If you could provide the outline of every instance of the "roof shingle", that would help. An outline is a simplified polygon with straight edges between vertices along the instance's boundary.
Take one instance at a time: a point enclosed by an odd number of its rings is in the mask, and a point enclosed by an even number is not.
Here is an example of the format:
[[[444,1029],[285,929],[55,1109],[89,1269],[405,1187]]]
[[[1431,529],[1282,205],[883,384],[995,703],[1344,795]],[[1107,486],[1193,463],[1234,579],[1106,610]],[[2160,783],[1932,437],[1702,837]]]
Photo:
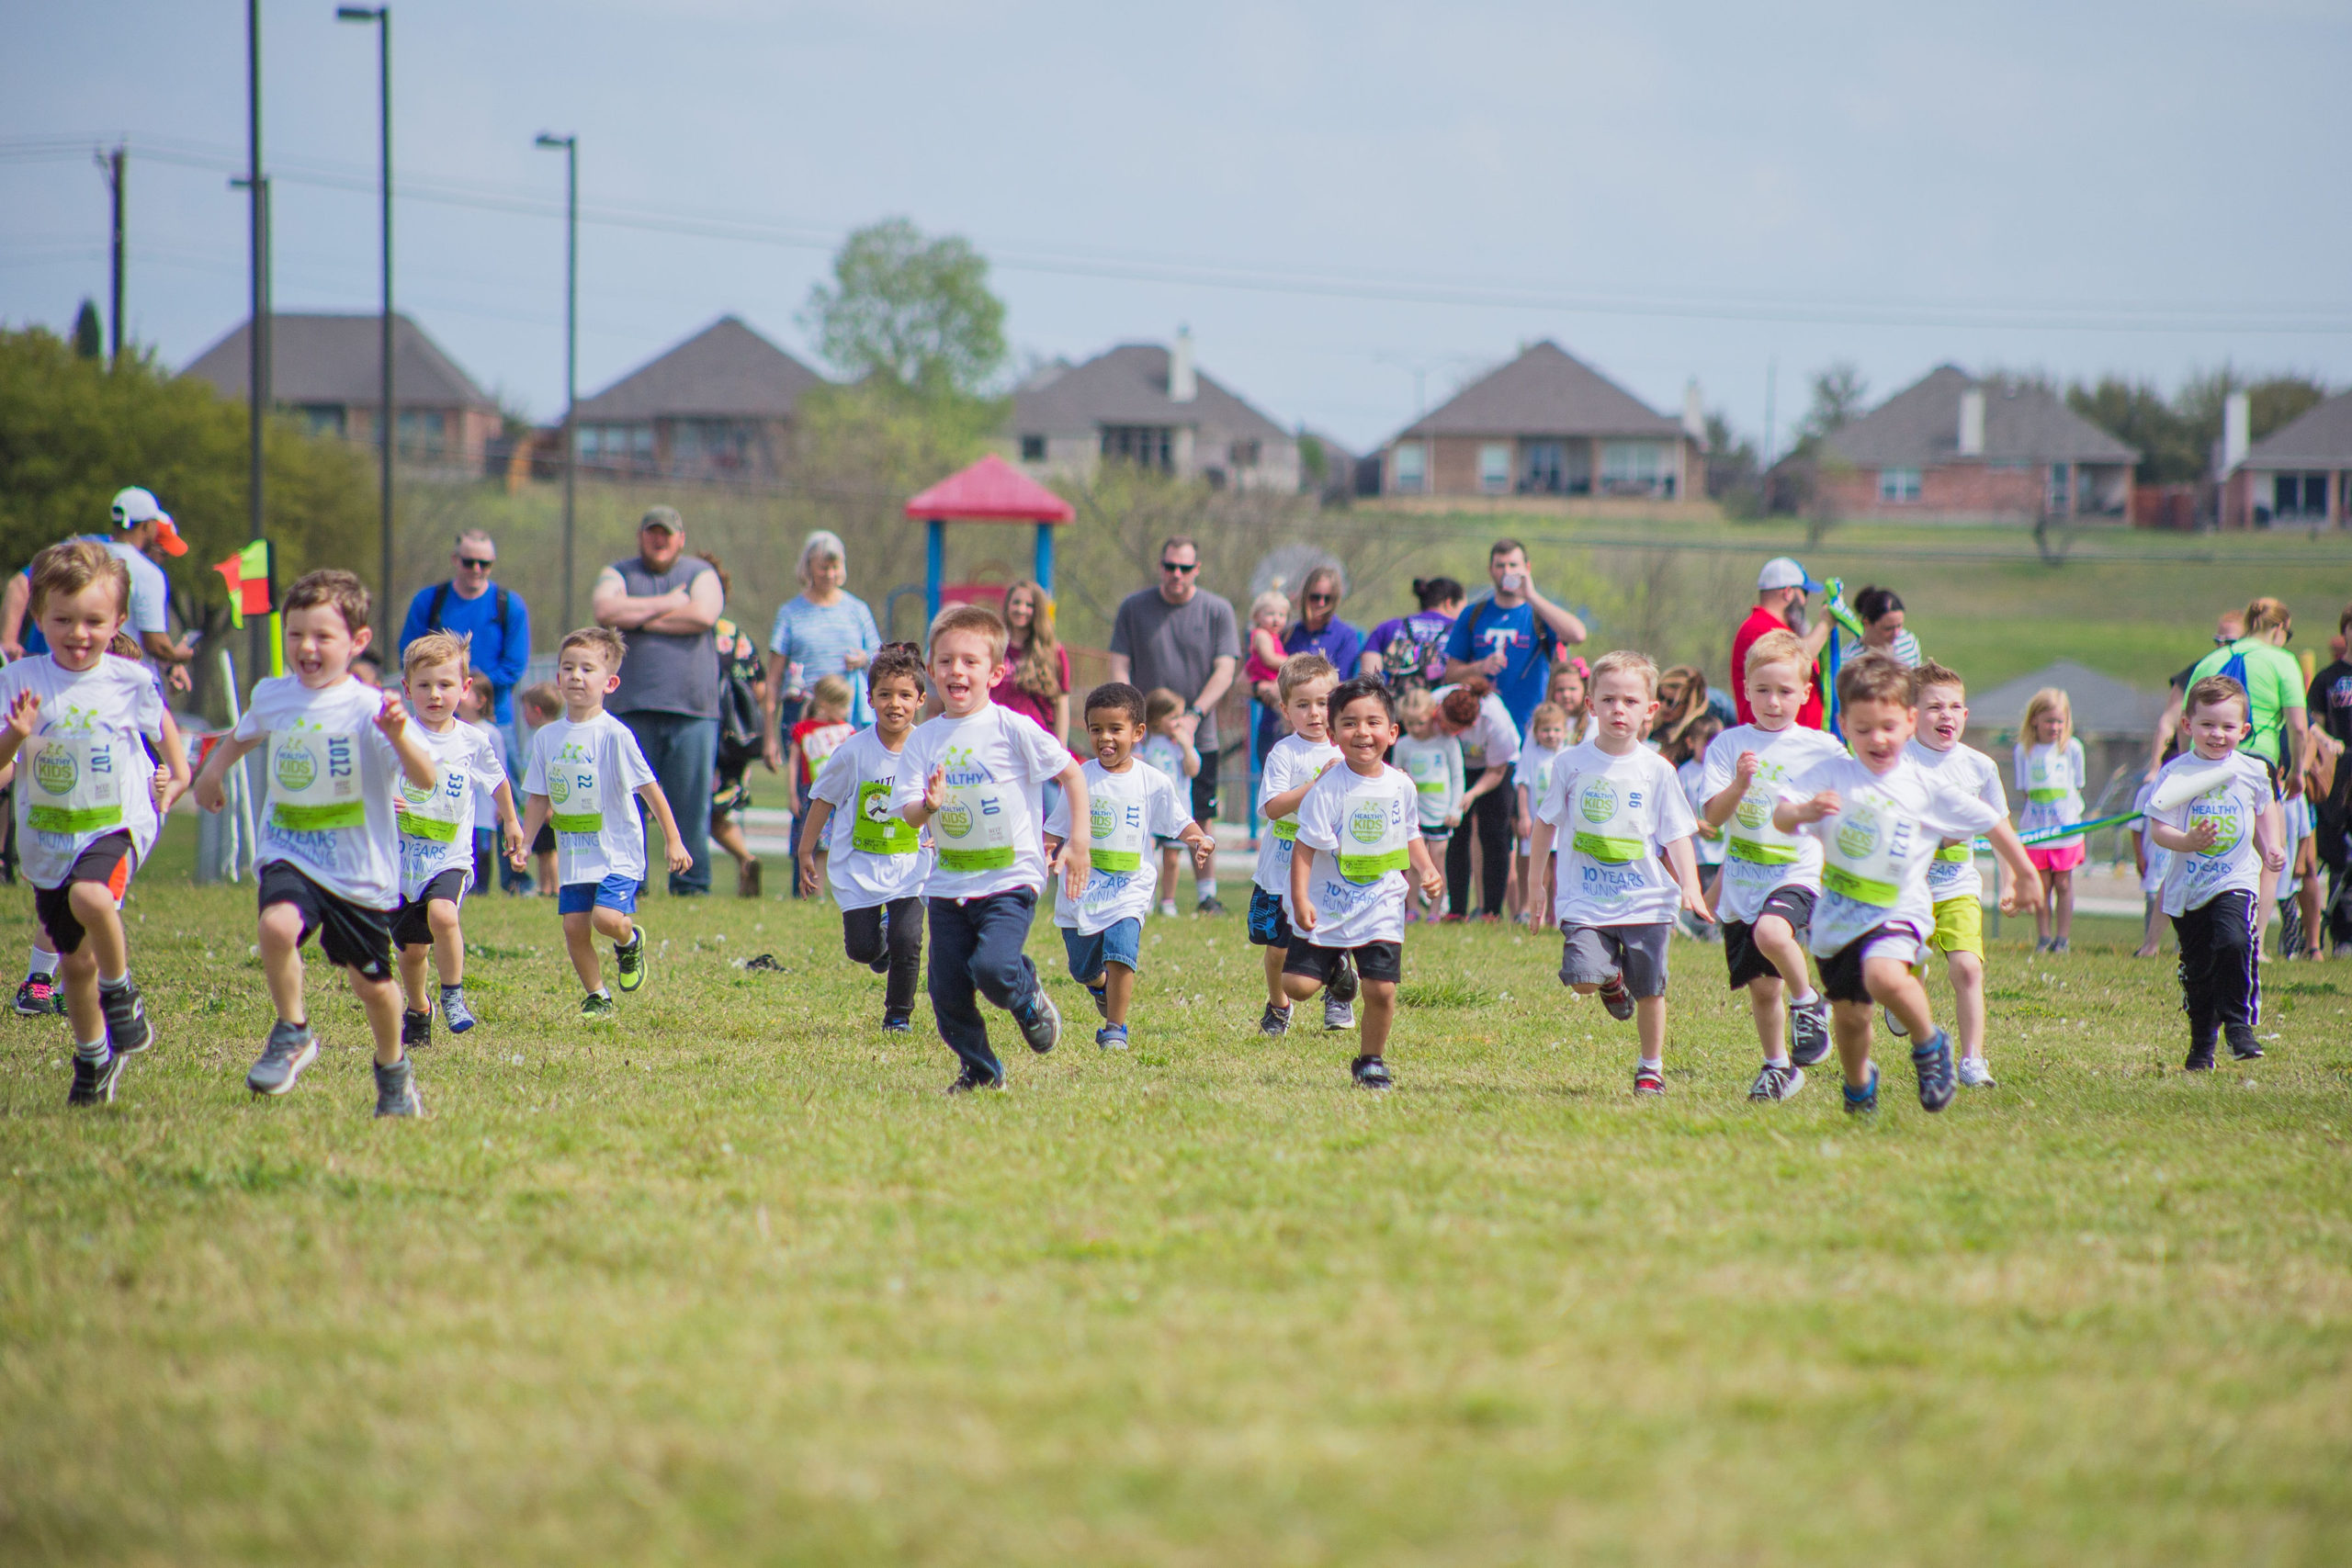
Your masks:
[[[647,422],[673,417],[783,420],[790,418],[801,395],[826,383],[822,377],[730,314],[581,402],[576,416],[584,423]]]
[[[1014,393],[1014,425],[1017,434],[1090,435],[1102,425],[1194,426],[1274,440],[1287,439],[1289,433],[1204,373],[1196,372],[1197,390],[1193,400],[1182,404],[1169,398],[1170,350],[1159,344],[1125,344],[1081,364],[1035,375]]]
[[[2326,400],[2251,446],[2245,463],[2257,468],[2352,467],[2352,390]]]
[[[1408,426],[1399,436],[1468,435],[1522,436],[1625,436],[1678,437],[1685,434],[1679,421],[1659,413],[1547,339],[1463,389],[1453,398]]]
[[[1826,445],[1833,455],[1859,468],[1929,468],[1959,461],[1959,415],[1962,391],[1980,385],[1985,392],[1984,462],[2043,462],[2054,460],[2107,464],[2136,464],[2139,452],[2067,408],[2056,394],[2041,386],[1996,380],[1977,380],[1954,366],[1943,365],[1870,412],[1831,434]]]
[[[380,397],[379,315],[275,314],[271,318],[271,396],[276,402],[291,405],[375,405]],[[494,405],[465,371],[410,318],[394,313],[393,359],[396,403],[401,407],[494,409]],[[243,321],[191,362],[182,374],[209,381],[225,398],[244,399],[249,391],[249,323]]]

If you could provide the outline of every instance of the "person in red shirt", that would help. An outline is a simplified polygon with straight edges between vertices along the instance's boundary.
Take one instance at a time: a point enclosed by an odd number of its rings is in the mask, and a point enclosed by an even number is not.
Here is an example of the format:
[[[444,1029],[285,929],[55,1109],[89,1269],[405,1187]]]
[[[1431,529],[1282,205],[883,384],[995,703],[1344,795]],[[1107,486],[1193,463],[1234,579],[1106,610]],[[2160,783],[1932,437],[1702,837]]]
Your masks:
[[[1731,684],[1740,724],[1752,723],[1743,674],[1747,649],[1759,637],[1771,631],[1787,629],[1801,637],[1808,663],[1817,660],[1829,635],[1831,623],[1826,615],[1816,626],[1806,626],[1805,605],[1808,595],[1824,590],[1795,559],[1783,557],[1769,560],[1759,572],[1756,606],[1736,632],[1731,652]],[[1817,664],[1812,673],[1809,692],[1796,716],[1795,723],[1816,729],[1824,728],[1824,704]]]

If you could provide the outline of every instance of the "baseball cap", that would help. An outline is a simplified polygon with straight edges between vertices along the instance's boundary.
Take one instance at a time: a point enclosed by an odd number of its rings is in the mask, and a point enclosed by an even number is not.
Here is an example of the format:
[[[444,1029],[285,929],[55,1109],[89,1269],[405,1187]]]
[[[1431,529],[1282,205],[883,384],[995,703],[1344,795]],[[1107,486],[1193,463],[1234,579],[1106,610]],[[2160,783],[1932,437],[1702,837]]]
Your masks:
[[[159,524],[157,544],[166,554],[176,556],[187,554],[187,545],[178,534],[173,519],[162,509],[151,491],[141,487],[126,487],[114,497],[110,510],[113,525],[118,529],[128,529],[151,521]]]
[[[1799,562],[1791,558],[1781,557],[1768,561],[1760,570],[1757,584],[1758,591],[1801,586],[1809,592],[1822,592],[1823,585],[1812,580]]]
[[[640,522],[640,529],[658,528],[676,534],[684,534],[684,518],[675,509],[666,505],[655,505],[645,513]]]

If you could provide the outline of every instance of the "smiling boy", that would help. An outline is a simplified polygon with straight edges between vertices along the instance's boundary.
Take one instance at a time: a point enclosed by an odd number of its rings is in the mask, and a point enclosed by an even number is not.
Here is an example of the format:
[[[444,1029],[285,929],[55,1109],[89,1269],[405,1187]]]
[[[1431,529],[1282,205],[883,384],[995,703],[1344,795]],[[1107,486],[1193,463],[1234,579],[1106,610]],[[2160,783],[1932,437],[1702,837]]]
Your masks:
[[[1319,651],[1290,655],[1277,672],[1277,694],[1291,731],[1269,750],[1262,762],[1260,811],[1263,819],[1248,919],[1249,942],[1261,950],[1268,998],[1259,1027],[1263,1036],[1277,1037],[1288,1031],[1293,1007],[1284,979],[1284,962],[1295,935],[1287,910],[1291,863],[1297,829],[1295,813],[1311,783],[1341,757],[1340,748],[1330,742],[1328,728],[1328,698],[1340,681],[1333,664]],[[1353,969],[1343,963],[1336,967],[1325,1006],[1327,1030],[1353,1027],[1352,1002],[1358,984]]]

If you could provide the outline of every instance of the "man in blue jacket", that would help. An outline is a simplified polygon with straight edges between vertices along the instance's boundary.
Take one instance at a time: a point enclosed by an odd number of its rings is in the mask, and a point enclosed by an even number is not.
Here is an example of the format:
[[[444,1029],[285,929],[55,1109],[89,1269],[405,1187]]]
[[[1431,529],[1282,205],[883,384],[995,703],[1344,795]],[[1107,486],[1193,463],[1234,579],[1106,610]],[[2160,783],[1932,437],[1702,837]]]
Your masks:
[[[399,669],[398,656],[417,637],[435,629],[470,637],[471,664],[489,677],[494,691],[493,721],[514,739],[513,693],[521,681],[530,655],[529,612],[521,597],[492,582],[497,550],[488,533],[471,528],[458,536],[453,556],[454,579],[418,592],[408,609],[391,669]]]

